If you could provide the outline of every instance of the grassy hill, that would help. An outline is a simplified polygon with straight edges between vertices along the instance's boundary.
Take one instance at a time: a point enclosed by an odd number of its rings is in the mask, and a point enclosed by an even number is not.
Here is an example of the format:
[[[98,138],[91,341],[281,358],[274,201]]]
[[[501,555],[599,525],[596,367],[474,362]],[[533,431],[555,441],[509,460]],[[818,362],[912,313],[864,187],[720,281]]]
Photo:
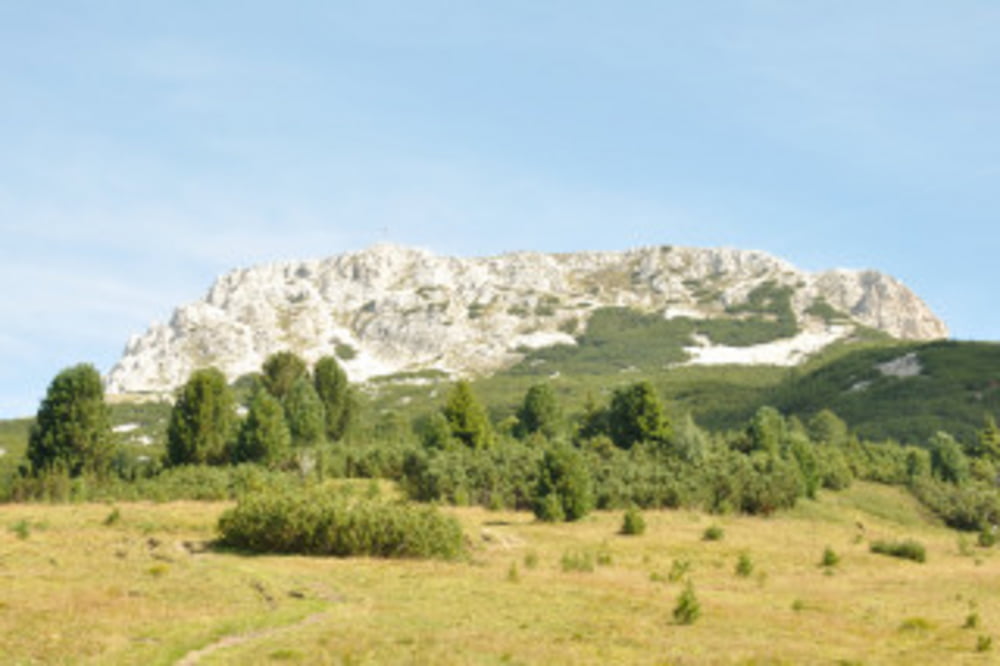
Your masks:
[[[0,588],[0,661],[7,663],[156,664],[383,664],[577,664],[638,663],[730,664],[989,663],[1000,628],[1000,580],[995,574],[999,552],[975,547],[927,517],[919,505],[902,490],[860,482],[848,491],[827,494],[770,518],[711,516],[685,510],[647,512],[644,536],[620,536],[621,513],[599,512],[576,524],[538,524],[529,514],[469,508],[445,509],[460,520],[469,544],[469,558],[455,562],[244,555],[212,549],[216,522],[227,503],[0,505],[3,584]],[[912,538],[927,546],[924,565],[871,553],[868,543],[878,538]],[[672,613],[685,582],[690,580],[702,612],[693,625],[677,625]],[[705,541],[702,535],[711,524],[723,529],[721,541]],[[753,568],[746,577],[736,574],[736,564],[744,555]],[[827,547],[840,558],[833,567],[819,565]]]

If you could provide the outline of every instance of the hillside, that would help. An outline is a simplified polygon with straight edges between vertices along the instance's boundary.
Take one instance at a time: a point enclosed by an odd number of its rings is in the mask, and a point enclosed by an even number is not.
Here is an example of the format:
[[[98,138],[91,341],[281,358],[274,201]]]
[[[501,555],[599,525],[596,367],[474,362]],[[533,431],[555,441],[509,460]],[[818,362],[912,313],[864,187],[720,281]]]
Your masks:
[[[870,328],[900,339],[926,340],[947,337],[947,329],[913,293],[895,279],[873,271],[835,270],[810,274],[763,252],[723,249],[652,247],[626,251],[565,254],[516,253],[486,258],[443,257],[415,249],[379,245],[368,250],[319,260],[268,265],[234,271],[220,278],[203,300],[178,308],[168,324],[155,324],[143,335],[134,337],[106,380],[109,393],[165,393],[176,387],[197,367],[215,364],[232,379],[256,370],[269,354],[289,348],[311,362],[323,355],[337,355],[354,382],[392,374],[434,371],[453,376],[483,375],[515,365],[536,349],[574,345],[595,313],[613,306],[656,316],[663,324],[660,365],[744,364],[793,366],[833,343]]]

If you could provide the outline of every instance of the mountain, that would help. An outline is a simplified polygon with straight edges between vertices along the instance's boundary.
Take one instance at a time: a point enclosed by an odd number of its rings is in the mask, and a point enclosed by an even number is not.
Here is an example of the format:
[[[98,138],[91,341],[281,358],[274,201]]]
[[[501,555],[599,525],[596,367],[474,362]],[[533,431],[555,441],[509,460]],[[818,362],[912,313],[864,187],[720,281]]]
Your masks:
[[[903,340],[932,340],[947,337],[947,328],[916,295],[895,279],[875,271],[833,270],[810,274],[763,252],[720,248],[646,247],[626,251],[553,254],[520,252],[485,258],[443,257],[421,249],[382,245],[321,260],[276,263],[232,271],[218,279],[204,299],[178,308],[168,324],[154,324],[144,335],[133,337],[106,379],[108,393],[163,393],[179,385],[198,367],[216,365],[232,379],[257,370],[268,355],[287,348],[312,361],[328,353],[338,357],[354,382],[389,375],[432,371],[454,375],[485,374],[517,364],[535,349],[576,345],[594,317],[613,311],[635,311],[667,323],[663,362],[675,365],[722,364],[794,365],[833,343],[872,329]]]

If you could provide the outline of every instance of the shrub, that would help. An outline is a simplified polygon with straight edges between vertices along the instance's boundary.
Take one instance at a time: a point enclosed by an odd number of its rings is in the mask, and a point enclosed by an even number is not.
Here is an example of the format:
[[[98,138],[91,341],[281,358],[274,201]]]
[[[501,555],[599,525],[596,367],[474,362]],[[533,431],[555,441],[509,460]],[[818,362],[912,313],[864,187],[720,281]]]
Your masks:
[[[691,563],[689,560],[679,559],[675,559],[672,563],[671,569],[668,575],[668,580],[671,582],[677,582],[687,575],[691,568]]]
[[[992,650],[992,637],[988,635],[979,635],[977,639],[976,652],[986,652]]]
[[[10,529],[20,540],[25,540],[30,536],[31,530],[30,525],[27,520],[23,519],[11,525]]]
[[[622,526],[620,532],[624,535],[641,535],[645,532],[646,524],[641,512],[635,505],[631,505],[624,513]]]
[[[103,521],[103,525],[108,526],[112,526],[120,522],[121,516],[120,511],[118,507],[114,507],[111,512],[107,515]]]
[[[870,551],[874,553],[883,554],[899,558],[912,560],[921,563],[925,562],[926,558],[926,554],[925,547],[920,543],[911,539],[901,541],[875,540],[870,545]]]
[[[979,534],[977,540],[980,547],[987,548],[993,547],[997,541],[997,536],[993,529],[988,527],[982,530]]]
[[[739,555],[735,569],[735,572],[738,576],[746,578],[752,574],[754,567],[752,560],[747,552],[743,552]]]
[[[247,494],[239,500],[236,507],[220,516],[219,527],[222,545],[257,552],[295,553],[318,555],[417,558],[431,557],[453,559],[463,552],[463,535],[457,520],[432,508],[368,498],[356,498],[345,492],[319,487],[305,490],[277,490]]]
[[[827,546],[824,550],[820,563],[822,567],[829,568],[836,566],[839,562],[840,558],[831,547]]]
[[[682,625],[689,625],[694,623],[700,615],[700,605],[695,594],[692,584],[689,580],[678,597],[676,605],[673,611],[673,616],[676,623]]]
[[[979,627],[980,619],[978,613],[974,612],[968,615],[962,627],[966,629],[971,629]]]
[[[712,525],[705,529],[702,538],[706,541],[718,541],[722,540],[724,536],[724,532],[723,528],[717,525]]]
[[[579,551],[565,551],[561,559],[561,567],[564,572],[570,572],[574,571],[581,572],[593,572],[595,568],[594,556],[591,552],[584,550]]]

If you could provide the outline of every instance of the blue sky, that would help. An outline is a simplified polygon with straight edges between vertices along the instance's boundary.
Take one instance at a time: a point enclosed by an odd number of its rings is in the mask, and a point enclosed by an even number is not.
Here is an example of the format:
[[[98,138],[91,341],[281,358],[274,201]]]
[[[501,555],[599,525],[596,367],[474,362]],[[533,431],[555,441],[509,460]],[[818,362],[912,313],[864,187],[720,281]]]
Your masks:
[[[995,273],[1000,203],[1000,5],[994,2],[845,1],[591,2],[576,0],[294,2],[0,2],[0,384],[0,417],[32,414],[54,373],[82,360],[108,371],[130,335],[206,292],[214,278],[229,269],[271,260],[325,256],[387,240],[466,256],[517,250],[566,251],[664,244],[752,248],[770,251],[804,268],[877,268],[900,278],[922,296],[961,339],[1000,339]]]

